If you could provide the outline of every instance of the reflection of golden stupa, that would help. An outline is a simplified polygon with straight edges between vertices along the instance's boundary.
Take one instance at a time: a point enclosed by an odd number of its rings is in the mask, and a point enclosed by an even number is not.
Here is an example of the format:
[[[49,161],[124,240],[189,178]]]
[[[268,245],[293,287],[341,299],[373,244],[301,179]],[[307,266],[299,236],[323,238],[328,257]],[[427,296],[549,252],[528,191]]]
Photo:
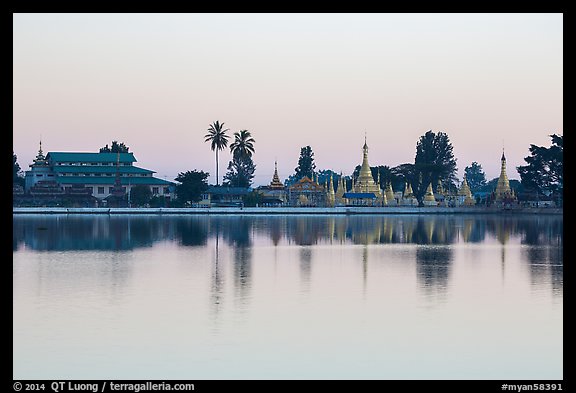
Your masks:
[[[469,242],[470,237],[472,230],[474,220],[468,219],[466,219],[462,228],[462,237],[464,241],[465,242]]]
[[[382,240],[386,243],[392,243],[394,228],[392,221],[386,217],[384,218],[383,229]]]
[[[414,231],[414,224],[412,220],[410,220],[410,221],[404,224],[403,228],[405,243],[412,243],[412,239]]]
[[[434,226],[435,228],[434,221],[432,220],[427,220],[425,223],[424,228],[428,239],[428,243],[426,244],[432,244],[432,239],[434,232]]]

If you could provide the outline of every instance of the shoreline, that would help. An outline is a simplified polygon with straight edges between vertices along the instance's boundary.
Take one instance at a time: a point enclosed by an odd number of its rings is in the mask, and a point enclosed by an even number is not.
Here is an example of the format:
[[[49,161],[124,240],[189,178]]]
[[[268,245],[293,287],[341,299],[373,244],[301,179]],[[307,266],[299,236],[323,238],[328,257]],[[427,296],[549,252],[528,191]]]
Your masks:
[[[563,215],[563,208],[517,208],[511,209],[476,207],[418,207],[404,206],[397,207],[391,206],[389,207],[348,207],[318,208],[310,207],[306,208],[292,207],[222,207],[200,208],[75,208],[53,207],[13,207],[13,214],[96,214],[119,215],[125,214],[138,215],[212,215],[287,215],[291,214],[310,215],[360,215],[373,214],[377,215],[394,214],[503,214],[507,215],[530,214]]]

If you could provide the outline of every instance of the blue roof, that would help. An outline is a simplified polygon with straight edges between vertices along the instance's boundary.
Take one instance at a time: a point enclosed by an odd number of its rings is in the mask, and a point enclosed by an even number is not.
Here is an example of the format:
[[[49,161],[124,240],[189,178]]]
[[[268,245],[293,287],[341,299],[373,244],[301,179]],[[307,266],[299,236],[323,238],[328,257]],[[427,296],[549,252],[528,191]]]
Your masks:
[[[91,165],[85,166],[57,166],[59,165],[53,167],[53,171],[58,174],[61,173],[111,173],[115,174],[118,169],[120,173],[156,173],[150,170],[137,167],[131,165],[129,166],[119,165],[121,166],[95,166]]]
[[[114,186],[115,176],[109,177],[64,176],[57,176],[58,183],[63,184],[106,185]],[[166,186],[175,185],[175,183],[154,177],[120,177],[121,183],[123,185],[140,185],[138,184],[157,186]]]
[[[135,162],[137,161],[133,155],[133,153],[104,153],[82,152],[49,152],[46,157],[47,160],[54,162],[111,162],[116,163],[119,158],[119,162],[126,163]]]
[[[377,198],[374,193],[354,193],[348,192],[343,194],[343,197],[349,199],[375,199]]]

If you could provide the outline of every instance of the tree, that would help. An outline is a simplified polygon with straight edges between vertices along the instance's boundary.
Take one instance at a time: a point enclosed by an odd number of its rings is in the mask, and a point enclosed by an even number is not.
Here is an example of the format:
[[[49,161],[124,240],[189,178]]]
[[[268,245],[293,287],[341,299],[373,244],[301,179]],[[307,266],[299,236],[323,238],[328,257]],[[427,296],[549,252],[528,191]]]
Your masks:
[[[110,148],[107,143],[106,146],[101,148],[100,149],[100,153],[128,153],[130,148],[126,146],[123,142],[119,143],[117,142],[119,141],[112,141],[112,145]]]
[[[472,193],[478,192],[480,188],[486,185],[486,178],[481,165],[474,161],[470,166],[465,168],[465,176],[470,189]]]
[[[153,208],[166,207],[171,207],[171,204],[168,198],[163,195],[154,195],[149,199],[148,204],[149,206]]]
[[[395,167],[391,168],[392,186],[395,191],[402,191],[403,193],[406,183],[415,184],[418,180],[418,176],[416,172],[415,165],[410,163],[404,163],[406,164],[401,164]]]
[[[137,185],[132,187],[130,193],[130,201],[132,205],[139,206],[143,206],[147,204],[150,200],[152,195],[149,186],[143,185]]]
[[[416,148],[415,169],[418,180],[412,184],[414,193],[417,199],[421,201],[430,182],[433,186],[438,183],[438,179],[449,184],[456,181],[456,160],[453,154],[453,147],[447,134],[442,132],[435,133],[430,130],[419,138]]]
[[[236,187],[250,187],[255,171],[255,165],[250,156],[246,155],[235,154],[233,158],[229,163],[228,167],[228,171],[224,177],[223,182],[224,185]]]
[[[235,140],[230,146],[230,150],[233,155],[245,156],[252,157],[252,154],[255,153],[254,145],[255,141],[248,130],[242,130],[239,132],[234,133]]]
[[[326,183],[330,181],[330,177],[332,176],[333,186],[334,190],[337,190],[340,179],[340,174],[335,172],[335,171],[329,169],[325,169],[323,170],[319,170],[317,174],[318,178],[318,182],[321,186],[329,183]]]
[[[181,184],[176,186],[176,192],[178,200],[183,204],[189,201],[192,202],[197,202],[201,200],[201,196],[208,188],[207,180],[209,173],[193,170],[179,173],[175,180]]]
[[[548,148],[531,144],[529,150],[531,155],[523,159],[528,163],[524,166],[518,166],[517,170],[520,175],[522,185],[528,190],[534,191],[541,193],[563,192],[563,135],[559,135],[554,134],[550,135],[553,144]]]
[[[216,185],[220,184],[219,183],[218,153],[218,152],[226,147],[227,147],[229,136],[225,134],[230,129],[223,129],[224,123],[220,123],[217,121],[212,124],[211,123],[208,129],[208,132],[205,136],[205,142],[211,142],[211,150],[215,151],[216,155]]]
[[[13,151],[13,184],[24,186],[25,181],[23,177],[20,175],[21,171],[21,168],[17,162],[17,157]]]
[[[305,176],[311,179],[316,168],[314,161],[314,154],[310,146],[306,146],[301,148],[300,156],[298,161],[298,165],[295,169],[296,180],[299,180]]]
[[[261,193],[255,190],[253,190],[253,191],[247,194],[243,197],[243,200],[244,206],[249,207],[256,207],[256,206],[261,204],[263,198]]]

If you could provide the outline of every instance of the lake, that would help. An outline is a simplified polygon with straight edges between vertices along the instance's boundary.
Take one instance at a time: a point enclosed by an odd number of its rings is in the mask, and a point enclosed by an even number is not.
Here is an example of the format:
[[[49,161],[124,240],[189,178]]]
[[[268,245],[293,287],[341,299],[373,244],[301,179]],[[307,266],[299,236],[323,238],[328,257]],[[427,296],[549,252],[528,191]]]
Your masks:
[[[525,379],[563,379],[563,216],[551,215],[385,215],[195,216],[13,215],[13,379]]]

